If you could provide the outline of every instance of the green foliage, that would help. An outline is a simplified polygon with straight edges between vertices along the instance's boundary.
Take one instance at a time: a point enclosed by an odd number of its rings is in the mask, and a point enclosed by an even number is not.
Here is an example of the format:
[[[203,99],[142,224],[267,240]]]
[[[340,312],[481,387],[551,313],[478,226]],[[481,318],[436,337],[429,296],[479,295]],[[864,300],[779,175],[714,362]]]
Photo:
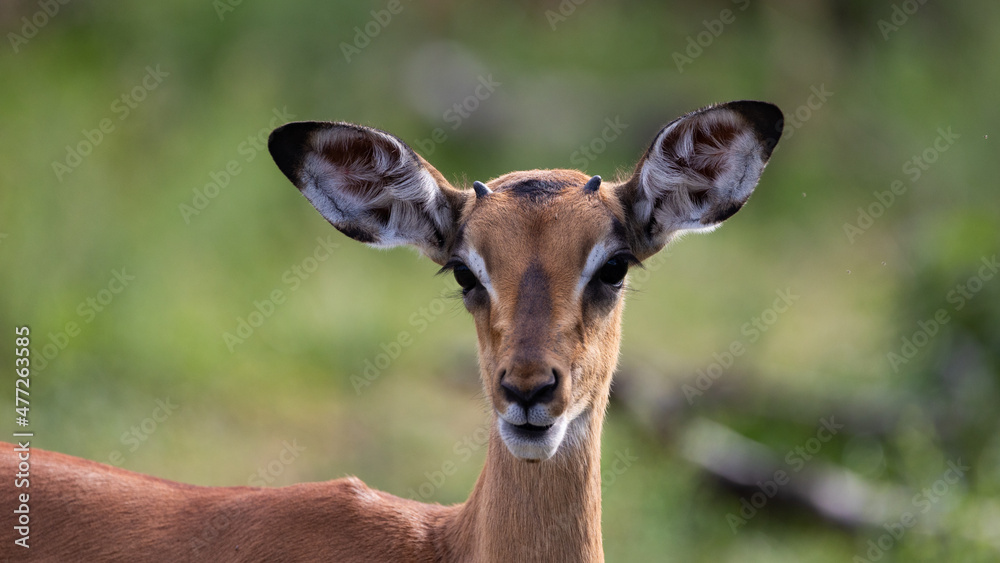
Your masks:
[[[376,126],[407,140],[458,185],[513,170],[580,166],[608,178],[630,169],[657,129],[677,115],[712,102],[746,98],[774,101],[786,111],[786,131],[752,203],[711,236],[684,239],[634,283],[626,318],[622,373],[654,394],[675,397],[736,340],[747,349],[685,412],[714,419],[782,454],[811,437],[819,417],[854,412],[846,431],[817,457],[877,483],[919,492],[959,458],[973,468],[881,560],[995,560],[1000,487],[997,401],[1000,397],[1000,277],[985,278],[981,266],[1000,251],[997,142],[1000,34],[997,3],[729,2],[678,6],[654,3],[407,3],[387,20],[386,4],[218,2],[66,4],[28,39],[39,5],[23,1],[0,9],[0,27],[9,41],[0,54],[2,125],[0,129],[0,329],[31,325],[34,357],[45,359],[30,388],[36,445],[106,462],[118,451],[123,468],[205,485],[244,485],[294,440],[305,448],[296,461],[269,474],[269,486],[357,474],[373,487],[434,502],[460,502],[471,488],[485,453],[474,438],[486,419],[474,354],[476,336],[450,281],[410,251],[374,252],[335,233],[280,174],[261,145],[271,128],[287,120],[346,120]],[[740,495],[725,491],[616,402],[605,433],[605,476],[619,451],[639,459],[605,488],[605,544],[609,560],[843,561],[863,556],[884,529],[839,527],[802,507],[768,506],[734,534],[725,516],[739,510]],[[801,298],[752,339],[752,324],[786,288]],[[180,406],[138,443],[127,438],[167,398]],[[424,498],[420,487],[449,459],[456,471]],[[257,311],[265,320],[240,343],[225,340]],[[615,118],[628,125],[612,141],[592,143]],[[412,339],[386,367],[379,358],[405,334]],[[917,335],[942,308],[948,317],[925,339]],[[477,99],[476,86],[487,76],[501,85]],[[112,280],[121,269],[135,278],[118,293]],[[13,409],[13,391],[0,394],[5,413]],[[959,136],[934,146],[943,129]],[[12,366],[11,345],[4,345],[0,357]],[[735,388],[741,400],[716,401]]]

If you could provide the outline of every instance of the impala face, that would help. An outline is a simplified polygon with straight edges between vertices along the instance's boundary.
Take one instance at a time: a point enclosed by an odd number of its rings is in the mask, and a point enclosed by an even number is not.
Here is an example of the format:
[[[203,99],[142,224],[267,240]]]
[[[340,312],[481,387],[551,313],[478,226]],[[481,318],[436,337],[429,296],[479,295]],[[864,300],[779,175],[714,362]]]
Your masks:
[[[474,316],[478,334],[482,379],[498,420],[499,434],[512,454],[527,461],[550,458],[566,439],[586,430],[588,425],[572,423],[606,397],[618,350],[624,278],[630,264],[638,262],[630,248],[617,201],[599,190],[583,189],[590,178],[576,171],[548,171],[509,174],[490,182],[491,193],[478,197],[467,213],[446,268],[452,270],[462,289],[465,305]]]
[[[693,112],[662,128],[629,178],[601,187],[601,179],[570,170],[539,170],[507,174],[470,190],[457,190],[435,169],[398,138],[378,130],[345,123],[293,122],[273,131],[268,146],[278,166],[330,223],[350,237],[379,248],[410,244],[454,275],[477,327],[482,380],[495,414],[496,430],[509,452],[521,460],[540,461],[575,447],[603,416],[619,348],[625,279],[628,268],[658,251],[680,232],[711,230],[739,210],[750,196],[781,132],[782,114],[774,105],[760,102],[732,102]]]

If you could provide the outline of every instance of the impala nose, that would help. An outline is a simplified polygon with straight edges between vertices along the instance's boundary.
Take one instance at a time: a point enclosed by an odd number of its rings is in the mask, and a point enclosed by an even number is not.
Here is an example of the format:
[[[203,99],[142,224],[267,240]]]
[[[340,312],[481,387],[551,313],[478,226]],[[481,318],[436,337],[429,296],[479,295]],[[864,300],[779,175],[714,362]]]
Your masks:
[[[554,368],[543,370],[538,370],[534,373],[515,375],[505,369],[502,373],[500,379],[500,386],[506,399],[510,402],[516,403],[526,410],[534,405],[549,403],[554,399],[559,380],[559,372]]]

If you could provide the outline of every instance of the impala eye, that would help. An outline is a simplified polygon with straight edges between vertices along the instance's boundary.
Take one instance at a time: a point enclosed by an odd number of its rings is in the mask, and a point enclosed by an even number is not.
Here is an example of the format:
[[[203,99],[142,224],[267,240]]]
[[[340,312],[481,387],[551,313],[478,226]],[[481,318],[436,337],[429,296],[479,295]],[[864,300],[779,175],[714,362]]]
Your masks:
[[[467,293],[479,285],[479,281],[467,266],[463,264],[458,264],[452,269],[456,282],[461,286],[463,293]]]
[[[608,260],[597,272],[596,277],[601,282],[614,287],[621,287],[625,276],[628,272],[629,262],[628,258],[623,256],[617,256]]]

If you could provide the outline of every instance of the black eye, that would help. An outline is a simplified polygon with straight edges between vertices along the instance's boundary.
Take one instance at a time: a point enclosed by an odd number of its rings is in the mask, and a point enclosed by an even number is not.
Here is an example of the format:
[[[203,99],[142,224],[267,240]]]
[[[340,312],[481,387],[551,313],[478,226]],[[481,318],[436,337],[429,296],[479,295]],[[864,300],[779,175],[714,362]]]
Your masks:
[[[462,264],[458,264],[453,269],[453,273],[456,281],[461,287],[464,294],[476,287],[479,283],[476,277],[466,265]]]
[[[596,278],[603,283],[615,287],[620,287],[628,270],[629,263],[627,258],[620,256],[609,259],[600,269],[596,274]]]

